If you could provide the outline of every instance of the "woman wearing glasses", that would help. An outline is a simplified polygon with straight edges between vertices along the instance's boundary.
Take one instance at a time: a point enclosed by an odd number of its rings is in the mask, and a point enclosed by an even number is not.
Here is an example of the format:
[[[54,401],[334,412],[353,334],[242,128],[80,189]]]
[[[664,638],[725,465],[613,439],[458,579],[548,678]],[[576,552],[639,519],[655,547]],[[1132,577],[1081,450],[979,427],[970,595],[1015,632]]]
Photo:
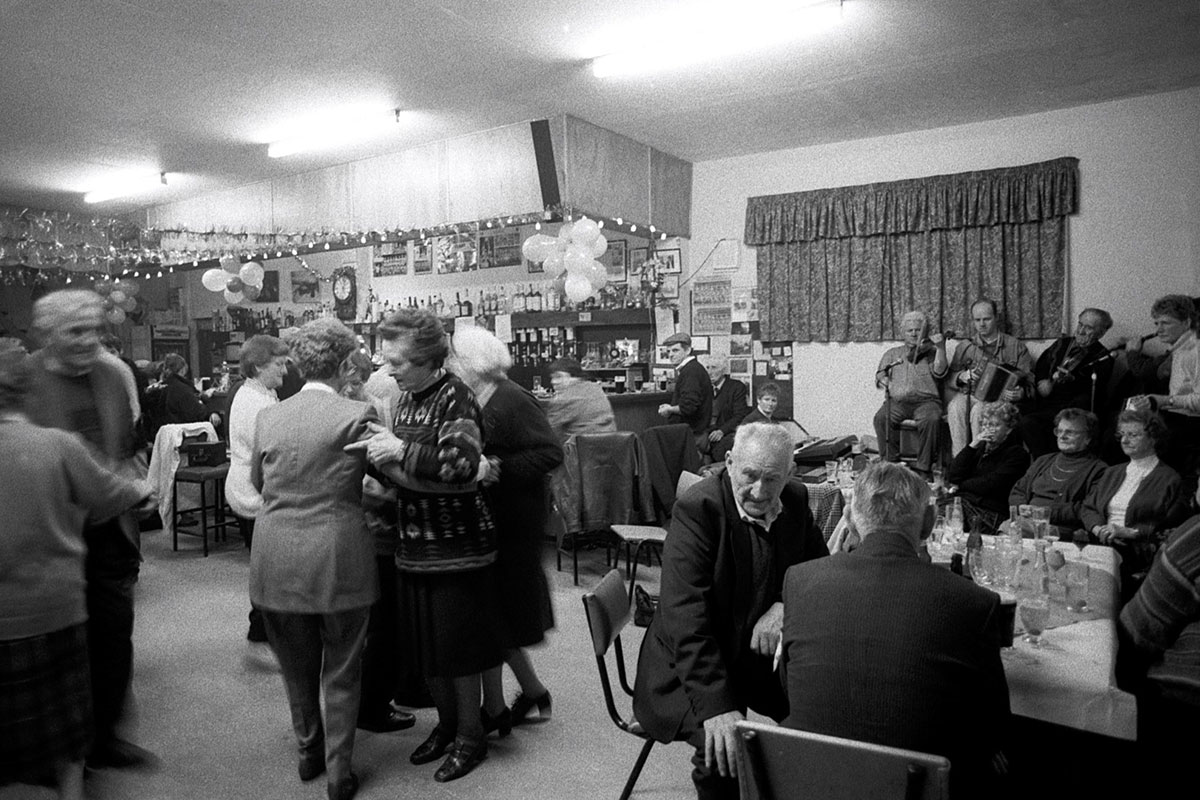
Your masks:
[[[1081,506],[1088,492],[1108,466],[1093,452],[1093,444],[1098,439],[1099,423],[1096,414],[1077,408],[1065,408],[1055,416],[1054,434],[1058,451],[1037,458],[1014,486],[1008,498],[1008,505],[1030,505],[1049,508],[1049,521],[1057,528],[1060,538],[1070,539],[1074,531],[1082,526],[1079,519]]]

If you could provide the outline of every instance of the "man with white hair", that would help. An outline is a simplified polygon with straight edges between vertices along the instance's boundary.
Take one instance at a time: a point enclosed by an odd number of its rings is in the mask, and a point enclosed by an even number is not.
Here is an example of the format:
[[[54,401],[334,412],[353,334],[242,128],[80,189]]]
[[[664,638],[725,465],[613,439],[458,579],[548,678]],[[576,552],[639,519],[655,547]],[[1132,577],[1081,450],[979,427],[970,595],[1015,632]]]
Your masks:
[[[985,797],[995,793],[997,774],[1007,769],[1002,749],[1010,717],[1008,689],[1001,660],[1001,608],[999,595],[918,557],[920,542],[931,532],[933,511],[926,482],[900,466],[881,461],[866,468],[856,482],[849,523],[862,542],[853,551],[791,568],[785,577],[781,664],[790,709],[784,724],[797,729],[945,756],[951,761],[952,797]]]
[[[30,420],[39,426],[64,430],[77,434],[102,464],[115,472],[122,472],[136,451],[136,440],[124,366],[102,350],[100,338],[106,327],[102,297],[88,290],[61,290],[42,297],[34,304],[32,329],[40,349],[33,354],[34,369],[25,409]],[[85,528],[89,657],[96,733],[88,765],[95,767],[128,767],[144,765],[153,758],[148,752],[117,737],[117,729],[132,673],[133,591],[140,565],[140,543],[136,520],[126,515]]]
[[[829,554],[810,510],[804,484],[791,480],[793,444],[790,434],[779,426],[751,422],[737,429],[724,472],[705,478],[677,499],[664,549],[660,605],[644,637],[639,659],[634,698],[634,715],[650,735],[659,742],[687,741],[695,748],[693,778],[699,798],[738,798],[735,750],[735,725],[750,708],[779,721],[787,712],[786,698],[772,668],[782,620],[781,589],[784,572],[792,565]]]
[[[886,399],[874,417],[874,425],[881,455],[887,461],[897,461],[899,457],[899,424],[906,419],[915,420],[920,447],[914,468],[925,477],[930,476],[937,456],[937,436],[942,414],[941,383],[949,371],[945,339],[941,333],[929,334],[927,316],[921,311],[909,311],[902,319],[903,344],[889,349],[884,353],[875,377],[876,385],[887,390]]]

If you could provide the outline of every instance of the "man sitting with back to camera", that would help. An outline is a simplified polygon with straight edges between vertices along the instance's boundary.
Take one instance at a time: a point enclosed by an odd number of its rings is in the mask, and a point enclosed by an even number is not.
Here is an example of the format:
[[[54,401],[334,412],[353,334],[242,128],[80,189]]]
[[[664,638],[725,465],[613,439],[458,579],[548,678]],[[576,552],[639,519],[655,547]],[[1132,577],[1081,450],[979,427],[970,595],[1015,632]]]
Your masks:
[[[783,427],[755,422],[737,428],[734,446],[726,458],[727,469],[698,483],[677,500],[663,554],[660,606],[643,640],[638,665],[633,706],[636,717],[650,736],[661,742],[686,741],[695,748],[693,778],[699,798],[738,798],[734,728],[749,708],[778,720],[787,713],[786,697],[772,670],[782,619],[781,590],[784,572],[793,564],[829,554],[814,521],[803,484],[792,480],[792,438]]]
[[[848,523],[862,541],[854,551],[791,567],[785,578],[781,671],[791,708],[784,724],[791,728],[945,756],[951,761],[951,794],[962,799],[994,795],[998,773],[1008,770],[1002,751],[1010,716],[1008,688],[1001,659],[1001,612],[999,595],[919,558],[918,549],[933,527],[927,483],[901,466],[882,462],[867,466],[856,482]]]

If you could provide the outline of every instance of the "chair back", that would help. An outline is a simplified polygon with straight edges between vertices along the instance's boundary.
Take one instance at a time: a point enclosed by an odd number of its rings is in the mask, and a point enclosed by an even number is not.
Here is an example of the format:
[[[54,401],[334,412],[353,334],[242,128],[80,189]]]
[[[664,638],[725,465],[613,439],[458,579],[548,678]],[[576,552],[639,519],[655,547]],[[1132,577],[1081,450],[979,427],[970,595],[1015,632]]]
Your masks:
[[[555,502],[562,516],[566,532],[571,533],[607,530],[612,524],[636,524],[653,519],[650,480],[646,469],[644,449],[636,434],[627,431],[580,434],[570,437],[564,447],[564,466],[551,486]]]
[[[949,797],[950,762],[944,757],[748,721],[738,722],[738,770],[742,800],[781,800],[785,798],[819,798],[823,800],[943,800]]]
[[[677,495],[676,488],[680,475],[685,471],[698,472],[701,465],[701,458],[695,443],[695,434],[687,424],[672,424],[652,427],[642,432],[641,436],[646,456],[657,522],[662,526],[668,521]]]
[[[704,479],[699,474],[689,471],[684,471],[680,473],[676,486],[676,499],[684,494],[685,491]]]
[[[600,582],[594,591],[585,593],[582,598],[592,640],[592,644],[607,709],[611,719],[620,729],[643,736],[639,731],[631,730],[631,723],[623,718],[616,706],[607,664],[607,655],[610,649],[614,650],[620,685],[626,694],[632,696],[633,692],[627,676],[621,644],[620,634],[631,618],[629,595],[617,569],[612,569]]]

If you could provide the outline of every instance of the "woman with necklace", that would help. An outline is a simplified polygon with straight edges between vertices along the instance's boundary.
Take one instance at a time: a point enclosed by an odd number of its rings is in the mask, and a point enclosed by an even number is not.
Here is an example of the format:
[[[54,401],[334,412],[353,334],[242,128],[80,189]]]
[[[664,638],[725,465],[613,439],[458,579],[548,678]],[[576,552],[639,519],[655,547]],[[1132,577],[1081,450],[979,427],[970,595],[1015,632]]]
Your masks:
[[[1079,516],[1081,505],[1091,487],[1108,466],[1091,451],[1099,431],[1099,421],[1095,414],[1078,408],[1065,408],[1055,416],[1054,429],[1058,452],[1039,456],[1013,487],[1008,500],[1009,506],[1025,504],[1049,508],[1050,522],[1056,527],[1059,537],[1069,540],[1075,529],[1081,527]]]

